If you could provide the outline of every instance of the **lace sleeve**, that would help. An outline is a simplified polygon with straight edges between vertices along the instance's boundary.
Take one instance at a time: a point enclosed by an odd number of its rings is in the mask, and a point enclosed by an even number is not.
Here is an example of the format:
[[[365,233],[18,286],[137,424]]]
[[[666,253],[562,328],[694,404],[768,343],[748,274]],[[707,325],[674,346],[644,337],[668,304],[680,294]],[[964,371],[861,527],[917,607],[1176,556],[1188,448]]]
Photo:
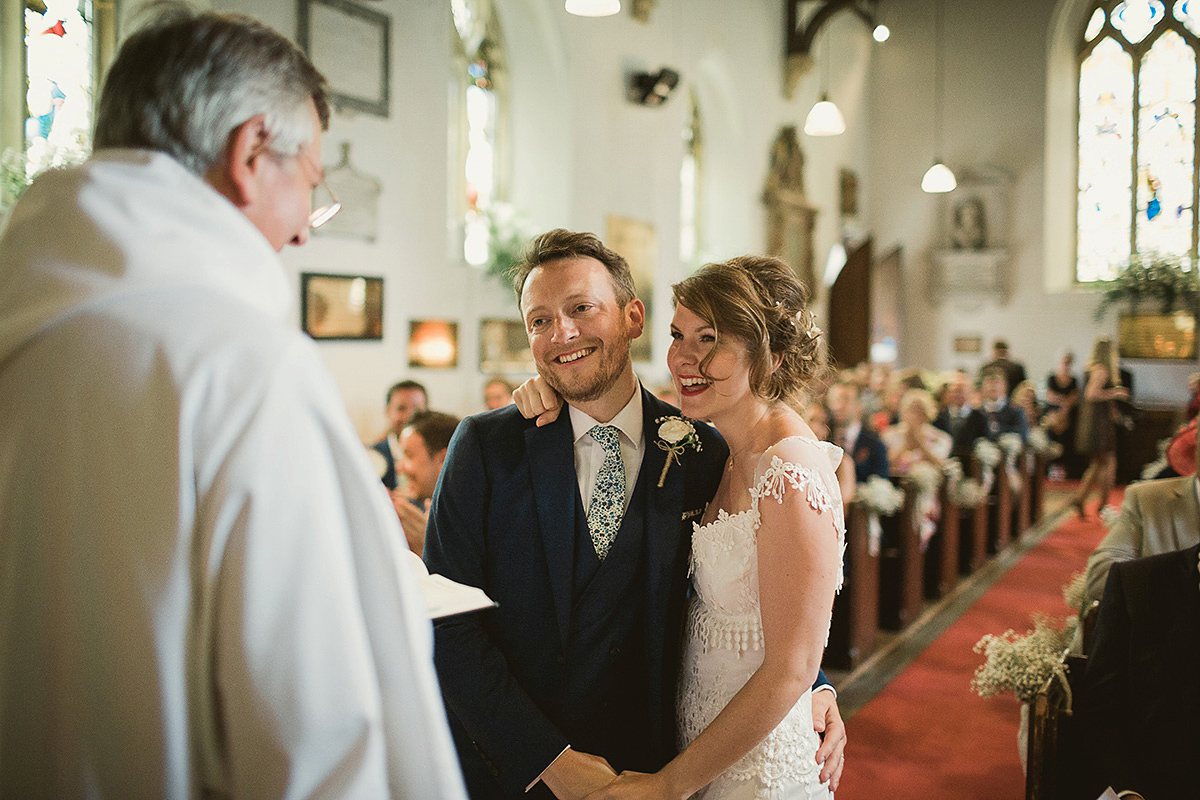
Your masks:
[[[771,498],[781,505],[785,494],[789,489],[801,492],[809,506],[820,515],[831,514],[833,526],[840,546],[836,591],[840,592],[844,579],[844,561],[846,545],[844,514],[836,478],[831,471],[824,471],[806,465],[784,460],[777,454],[771,454],[769,464],[750,491],[755,520],[760,519],[759,507],[763,498]]]
[[[769,466],[751,490],[751,498],[756,509],[762,498],[769,497],[774,498],[778,503],[782,503],[785,490],[789,487],[804,493],[811,508],[819,513],[832,512],[834,505],[829,487],[825,486],[817,472],[809,467],[791,462],[785,462],[777,455],[773,455]]]

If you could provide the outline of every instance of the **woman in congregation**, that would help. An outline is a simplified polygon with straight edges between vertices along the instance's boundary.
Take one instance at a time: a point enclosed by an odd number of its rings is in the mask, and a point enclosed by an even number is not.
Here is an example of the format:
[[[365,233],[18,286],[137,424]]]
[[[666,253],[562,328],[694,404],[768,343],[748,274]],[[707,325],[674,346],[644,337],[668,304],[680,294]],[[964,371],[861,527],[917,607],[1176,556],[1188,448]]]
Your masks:
[[[883,430],[881,437],[888,451],[888,458],[891,474],[898,477],[906,475],[915,464],[924,462],[940,469],[952,448],[952,437],[932,424],[937,412],[937,405],[930,393],[922,389],[909,389],[903,396],[899,404],[900,421]]]
[[[1084,390],[1079,412],[1076,449],[1090,459],[1078,490],[1071,503],[1080,517],[1085,517],[1085,503],[1093,492],[1099,493],[1099,511],[1104,509],[1115,483],[1116,457],[1116,424],[1119,416],[1116,406],[1116,401],[1129,399],[1129,391],[1119,383],[1118,358],[1117,349],[1110,339],[1103,337],[1096,340],[1089,360],[1085,368]]]
[[[748,256],[706,266],[674,287],[675,312],[667,361],[686,417],[711,421],[728,443],[730,454],[717,493],[693,531],[690,570],[694,592],[689,605],[678,701],[681,753],[655,774],[627,772],[589,798],[604,800],[631,798],[833,798],[814,758],[821,741],[812,724],[812,690],[828,635],[834,596],[841,584],[845,529],[836,468],[843,456],[840,447],[820,440],[790,403],[823,369],[818,330],[807,307],[807,290],[787,265],[775,258]]]

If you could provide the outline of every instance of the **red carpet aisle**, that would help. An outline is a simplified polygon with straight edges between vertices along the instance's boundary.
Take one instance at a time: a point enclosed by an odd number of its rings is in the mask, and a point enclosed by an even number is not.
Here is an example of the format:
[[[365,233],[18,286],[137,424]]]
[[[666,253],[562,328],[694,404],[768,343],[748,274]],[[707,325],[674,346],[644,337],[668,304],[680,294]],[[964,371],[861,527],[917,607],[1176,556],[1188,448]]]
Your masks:
[[[1087,557],[1106,531],[1094,515],[1083,522],[1072,514],[1060,527],[1035,546],[896,678],[848,721],[847,765],[837,800],[925,800],[929,799],[1013,800],[1024,796],[1024,781],[1016,745],[1020,703],[1010,694],[988,699],[979,698],[969,687],[971,675],[984,658],[971,649],[984,633],[999,634],[1009,628],[1022,632],[1031,627],[1028,616],[1035,611],[1061,617],[1069,613],[1060,591],[1072,574],[1085,568]]]

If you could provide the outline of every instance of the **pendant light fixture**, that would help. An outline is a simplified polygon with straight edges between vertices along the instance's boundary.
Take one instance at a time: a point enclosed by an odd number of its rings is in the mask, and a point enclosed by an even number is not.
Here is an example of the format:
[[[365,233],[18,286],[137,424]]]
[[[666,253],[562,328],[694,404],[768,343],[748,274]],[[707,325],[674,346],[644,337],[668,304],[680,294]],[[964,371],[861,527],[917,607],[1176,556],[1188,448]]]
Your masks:
[[[570,14],[587,17],[601,17],[614,15],[620,12],[621,5],[619,0],[565,0],[565,10]]]
[[[935,154],[934,164],[926,171],[921,182],[921,189],[928,193],[944,193],[952,191],[956,188],[957,182],[953,172],[942,162],[943,106],[942,87],[944,71],[943,64],[943,0],[938,0],[936,8],[935,27],[935,118],[934,132]]]
[[[827,27],[824,36],[824,48],[825,54],[822,67],[822,88],[820,99],[812,108],[806,118],[804,129],[805,134],[812,136],[833,136],[842,134],[845,130],[845,124],[843,116],[836,104],[829,100],[828,92],[829,74],[829,31]]]

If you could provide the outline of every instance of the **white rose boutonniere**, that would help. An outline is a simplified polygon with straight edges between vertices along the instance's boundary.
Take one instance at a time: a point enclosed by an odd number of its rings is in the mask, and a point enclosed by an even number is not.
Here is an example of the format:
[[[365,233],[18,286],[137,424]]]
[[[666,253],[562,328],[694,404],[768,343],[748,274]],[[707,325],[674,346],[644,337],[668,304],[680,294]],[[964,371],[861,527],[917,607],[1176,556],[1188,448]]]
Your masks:
[[[673,461],[678,461],[687,447],[691,447],[697,452],[703,449],[694,425],[687,419],[677,416],[669,416],[656,419],[659,424],[657,446],[668,454],[657,485],[660,489],[664,484],[667,473]]]

